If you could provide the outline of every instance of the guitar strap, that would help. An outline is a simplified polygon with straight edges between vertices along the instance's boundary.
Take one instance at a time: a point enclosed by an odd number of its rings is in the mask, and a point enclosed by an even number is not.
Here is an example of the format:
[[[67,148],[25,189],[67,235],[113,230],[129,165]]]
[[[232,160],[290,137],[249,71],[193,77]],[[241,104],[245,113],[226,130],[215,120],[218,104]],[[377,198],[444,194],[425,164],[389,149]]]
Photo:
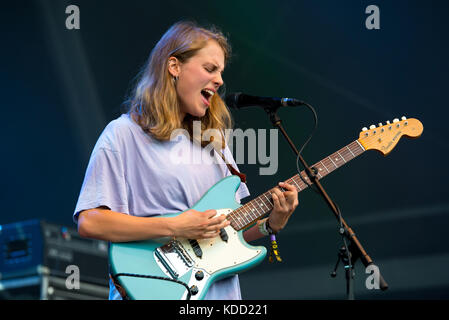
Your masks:
[[[229,163],[227,162],[225,156],[220,152],[216,152],[220,155],[224,162],[227,166],[231,173],[231,174],[239,176],[241,182],[246,183],[246,176],[245,174],[238,171]]]
[[[222,140],[218,140],[221,142],[217,143],[214,140],[214,136],[210,136],[210,142],[208,143],[211,143],[214,150],[222,159],[230,171],[232,175],[236,175],[240,178],[241,182],[246,183],[246,175],[242,173],[241,173],[232,166],[226,159],[224,155],[221,151],[223,147]],[[194,134],[192,138],[192,142],[198,144],[196,145],[202,146],[202,141],[198,140]],[[223,138],[223,131],[222,133],[221,132]]]

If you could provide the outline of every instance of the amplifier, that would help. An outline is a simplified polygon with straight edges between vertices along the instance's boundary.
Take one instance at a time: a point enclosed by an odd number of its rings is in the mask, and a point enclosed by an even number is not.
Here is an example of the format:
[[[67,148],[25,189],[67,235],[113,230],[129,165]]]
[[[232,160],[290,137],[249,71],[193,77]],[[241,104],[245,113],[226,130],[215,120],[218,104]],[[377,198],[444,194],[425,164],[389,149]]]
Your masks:
[[[31,276],[0,280],[0,300],[107,300],[109,295],[109,287],[97,285],[89,283],[80,282],[79,287],[70,289],[67,286],[65,278],[49,276],[44,273]]]
[[[82,287],[102,290],[109,287],[108,270],[108,242],[90,239],[80,237],[76,229],[54,224],[39,220],[30,220],[9,224],[0,225],[0,291],[6,288],[20,288],[20,283],[29,284],[49,289],[50,293],[56,287],[60,289],[66,287],[65,282],[75,268],[77,272],[78,280]],[[46,298],[47,291],[39,296]],[[81,293],[81,289],[69,291]]]

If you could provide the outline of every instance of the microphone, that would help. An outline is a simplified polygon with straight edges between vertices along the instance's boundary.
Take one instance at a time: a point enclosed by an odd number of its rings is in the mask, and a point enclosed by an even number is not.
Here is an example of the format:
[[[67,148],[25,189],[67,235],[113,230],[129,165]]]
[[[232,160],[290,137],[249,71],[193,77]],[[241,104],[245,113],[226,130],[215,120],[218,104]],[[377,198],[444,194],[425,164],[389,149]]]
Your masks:
[[[225,100],[228,107],[232,108],[239,109],[250,106],[256,106],[274,108],[292,106],[298,106],[306,104],[298,99],[288,98],[266,97],[252,96],[239,92],[237,93],[233,93],[226,95]]]

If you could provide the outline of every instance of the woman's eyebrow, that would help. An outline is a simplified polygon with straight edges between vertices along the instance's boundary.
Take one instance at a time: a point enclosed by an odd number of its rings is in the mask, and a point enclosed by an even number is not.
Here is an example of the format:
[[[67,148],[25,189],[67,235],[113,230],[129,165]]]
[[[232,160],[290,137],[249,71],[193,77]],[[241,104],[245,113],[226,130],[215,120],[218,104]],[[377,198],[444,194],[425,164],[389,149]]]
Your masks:
[[[219,65],[213,62],[206,62],[206,64],[209,64],[213,66],[214,70],[215,70],[219,69]],[[219,72],[222,73],[224,72],[224,68]]]

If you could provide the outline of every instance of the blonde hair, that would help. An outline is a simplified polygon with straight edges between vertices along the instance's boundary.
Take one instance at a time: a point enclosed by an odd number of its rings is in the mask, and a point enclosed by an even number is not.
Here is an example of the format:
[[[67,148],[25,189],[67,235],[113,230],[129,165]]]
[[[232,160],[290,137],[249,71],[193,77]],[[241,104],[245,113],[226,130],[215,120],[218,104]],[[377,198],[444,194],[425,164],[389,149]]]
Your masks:
[[[170,57],[176,57],[180,62],[184,63],[206,45],[209,40],[215,40],[223,50],[226,63],[230,57],[231,49],[226,38],[219,30],[214,27],[207,29],[197,26],[194,22],[182,21],[172,25],[155,46],[151,53],[147,62],[141,71],[140,76],[128,102],[129,106],[128,112],[144,131],[150,134],[155,138],[162,141],[169,140],[173,130],[181,128],[187,130],[192,138],[193,134],[193,121],[201,120],[201,133],[208,129],[217,129],[221,132],[233,126],[231,115],[224,102],[217,93],[213,96],[209,107],[202,118],[194,117],[188,114],[181,120],[177,95],[172,75],[168,72],[168,61]],[[220,145],[225,146],[225,141],[223,137]],[[210,142],[201,141],[203,147]]]

